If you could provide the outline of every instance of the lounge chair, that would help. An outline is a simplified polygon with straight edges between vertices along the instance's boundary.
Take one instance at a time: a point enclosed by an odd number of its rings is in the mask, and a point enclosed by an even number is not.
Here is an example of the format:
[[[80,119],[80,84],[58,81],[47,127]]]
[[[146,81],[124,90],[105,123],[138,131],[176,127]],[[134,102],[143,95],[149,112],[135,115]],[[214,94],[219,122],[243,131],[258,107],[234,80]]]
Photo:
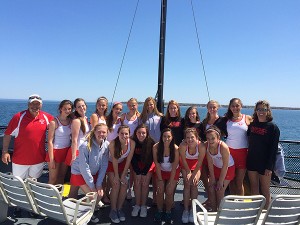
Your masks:
[[[265,225],[270,224],[283,224],[296,225],[300,224],[300,195],[277,195],[277,196],[273,198],[270,204],[270,205],[265,213],[262,213],[261,219],[259,224]]]
[[[218,212],[207,212],[206,208],[196,199],[193,199],[192,203],[194,219],[194,222],[196,225],[225,224],[231,225],[236,224],[256,224],[258,220],[263,208],[265,204],[265,200],[264,196],[260,195],[250,196],[242,196],[228,195],[223,198],[220,204]],[[197,211],[198,206],[200,207],[201,211]]]
[[[3,201],[9,206],[18,207],[26,210],[27,211],[39,214],[39,213],[35,204],[33,200],[25,183],[20,177],[12,175],[11,173],[1,173],[0,171],[0,191],[2,195]]]
[[[78,200],[71,198],[64,200],[62,199],[62,195],[63,190],[62,186],[57,187],[53,185],[38,182],[34,179],[27,179],[27,184],[30,191],[34,199],[34,201],[37,206],[40,215],[49,217],[49,218],[68,224],[75,224],[77,225],[86,224],[90,221],[93,214],[95,208],[96,198],[96,193],[94,192],[89,193],[84,197]],[[61,190],[58,189],[61,188]]]

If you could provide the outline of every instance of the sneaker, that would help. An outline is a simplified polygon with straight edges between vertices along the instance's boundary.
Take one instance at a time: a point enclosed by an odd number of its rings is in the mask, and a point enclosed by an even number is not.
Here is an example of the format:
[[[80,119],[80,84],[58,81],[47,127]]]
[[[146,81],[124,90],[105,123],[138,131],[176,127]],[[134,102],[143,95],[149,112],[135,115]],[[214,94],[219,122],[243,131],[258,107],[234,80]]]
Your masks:
[[[133,208],[131,215],[131,216],[136,217],[137,217],[141,208],[141,207],[137,205],[136,204]]]
[[[120,218],[119,220],[118,214],[116,210],[111,210],[109,216],[112,222],[115,223],[120,223]]]
[[[188,210],[184,210],[182,216],[182,223],[188,223],[189,221],[189,211]]]
[[[170,212],[166,212],[165,214],[164,221],[165,219],[165,223],[170,224],[172,224],[172,213]]]
[[[127,190],[126,198],[127,200],[131,200],[132,198],[132,190],[130,189]]]
[[[142,218],[147,217],[147,206],[141,206],[140,217],[144,217]]]
[[[162,212],[158,211],[155,213],[154,220],[156,222],[161,222],[163,217],[163,212],[161,211]]]
[[[92,216],[90,221],[93,223],[98,223],[99,222],[99,218],[97,216],[93,215]]]
[[[118,212],[118,216],[120,221],[125,221],[126,220],[125,215],[125,214],[122,209],[119,209]]]
[[[188,219],[190,223],[194,223],[193,210],[192,208],[189,213],[189,215]]]

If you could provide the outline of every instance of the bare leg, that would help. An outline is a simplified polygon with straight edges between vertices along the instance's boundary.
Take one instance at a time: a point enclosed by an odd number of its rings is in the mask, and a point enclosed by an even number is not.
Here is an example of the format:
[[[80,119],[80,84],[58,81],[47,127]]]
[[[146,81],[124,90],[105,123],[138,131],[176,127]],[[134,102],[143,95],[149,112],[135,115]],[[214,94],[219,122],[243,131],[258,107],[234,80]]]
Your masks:
[[[141,179],[141,175],[136,175],[133,171],[134,183],[134,189],[135,201],[135,205],[141,206],[141,196],[142,188]]]
[[[229,185],[230,190],[230,194],[239,195],[244,195],[244,190],[243,183],[246,171],[246,169],[236,169],[235,172],[235,176],[234,180],[231,181]]]
[[[224,184],[223,188],[219,189],[221,190],[216,191],[217,203],[217,209],[219,208],[221,200],[224,198],[224,194],[226,189],[228,186],[230,182],[229,180],[224,180]]]
[[[128,184],[121,184],[118,195],[117,204],[117,209],[121,209],[125,200],[126,196],[126,195]]]
[[[157,182],[157,188],[156,197],[157,207],[158,211],[162,211],[163,209],[164,199],[165,185],[166,181],[164,180],[162,181]]]
[[[79,186],[75,186],[71,185],[70,190],[68,197],[71,198],[76,198],[76,200],[78,196]]]
[[[264,208],[267,209],[269,205],[271,200],[270,191],[270,186],[271,176],[261,175],[259,175],[260,185],[262,194],[266,199],[266,203]]]
[[[108,175],[109,181],[112,185],[110,186],[112,186],[110,194],[111,208],[112,210],[116,210],[117,208],[117,203],[120,190],[120,182],[114,183],[114,174],[113,172],[109,172]]]
[[[149,171],[145,177],[144,175],[142,181],[143,181],[141,187],[141,205],[144,206],[146,205],[147,200],[149,193],[149,186],[150,180],[152,176],[152,173],[149,173]]]
[[[166,212],[170,212],[172,208],[174,200],[175,189],[177,185],[177,183],[178,182],[174,181],[171,183],[170,184],[168,180],[167,183],[165,193],[166,197],[165,198],[166,208]]]
[[[188,180],[187,179],[187,174],[185,170],[180,171],[182,172],[183,180],[184,184],[183,195],[184,206],[184,210],[189,210],[189,206],[191,190],[191,186]]]
[[[251,193],[251,195],[258,195],[259,193],[259,176],[258,172],[254,171],[248,171],[248,175],[250,183]]]

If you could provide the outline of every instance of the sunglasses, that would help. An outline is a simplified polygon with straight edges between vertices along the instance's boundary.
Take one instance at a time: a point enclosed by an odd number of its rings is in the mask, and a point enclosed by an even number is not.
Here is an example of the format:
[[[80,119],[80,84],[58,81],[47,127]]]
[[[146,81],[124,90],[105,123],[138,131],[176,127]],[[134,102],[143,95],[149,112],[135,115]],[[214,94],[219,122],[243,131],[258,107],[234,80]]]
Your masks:
[[[31,96],[30,98],[29,96],[29,100],[35,99],[42,100],[42,98],[38,96]]]
[[[259,112],[267,112],[269,110],[265,108],[257,108],[256,111]]]

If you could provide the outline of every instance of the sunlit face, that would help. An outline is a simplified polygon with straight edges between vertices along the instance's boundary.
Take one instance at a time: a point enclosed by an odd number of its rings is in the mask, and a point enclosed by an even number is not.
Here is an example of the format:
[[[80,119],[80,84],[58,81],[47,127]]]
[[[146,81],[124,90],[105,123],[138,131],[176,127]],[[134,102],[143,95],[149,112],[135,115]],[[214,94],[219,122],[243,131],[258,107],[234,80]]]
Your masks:
[[[186,136],[185,140],[188,145],[192,145],[197,143],[197,138],[193,132],[188,132],[187,134],[186,132]]]
[[[242,106],[240,102],[241,101],[235,100],[231,103],[230,108],[230,109],[234,115],[235,114],[240,113],[240,112],[242,108]]]
[[[177,105],[173,104],[170,104],[169,107],[169,112],[171,117],[176,117],[178,113],[178,109]]]
[[[86,112],[87,107],[86,106],[85,102],[83,101],[78,101],[76,104],[75,109],[79,114],[80,116],[84,117]]]
[[[267,107],[262,104],[258,104],[260,105],[257,105],[256,110],[257,118],[258,116],[259,121],[266,121],[268,111]]]
[[[99,144],[100,143],[107,137],[107,126],[99,126],[95,129],[94,133],[95,137]]]
[[[107,108],[107,102],[104,100],[99,100],[97,104],[97,109],[98,111],[103,113]]]
[[[210,114],[214,114],[218,112],[218,105],[215,103],[209,103],[207,107],[208,113]]]
[[[131,101],[127,103],[127,106],[130,111],[135,111],[133,112],[137,111],[138,105],[136,101]]]
[[[136,132],[137,137],[140,142],[143,142],[145,139],[147,135],[147,131],[146,128],[139,128]]]
[[[37,113],[41,110],[42,106],[42,105],[41,103],[37,101],[32,101],[34,102],[28,103],[28,109],[30,113]]]
[[[163,133],[162,139],[164,143],[170,143],[172,141],[173,137],[171,132],[169,131],[167,131]]]
[[[189,118],[192,122],[196,122],[197,112],[197,110],[195,109],[191,109],[189,112]]]
[[[218,144],[219,140],[219,137],[217,133],[215,132],[210,132],[206,134],[206,138],[209,144],[213,146]]]
[[[154,107],[154,102],[150,100],[147,105],[147,109],[148,113],[149,113],[153,112],[155,105]]]
[[[113,109],[113,113],[116,117],[119,116],[122,111],[122,105],[121,104],[117,104],[113,107],[112,111]]]
[[[128,128],[124,128],[120,129],[120,130],[118,134],[120,141],[126,141],[128,140],[130,136],[130,132]]]
[[[69,104],[64,104],[60,109],[60,113],[65,116],[67,116],[71,114],[72,110],[72,106]]]

